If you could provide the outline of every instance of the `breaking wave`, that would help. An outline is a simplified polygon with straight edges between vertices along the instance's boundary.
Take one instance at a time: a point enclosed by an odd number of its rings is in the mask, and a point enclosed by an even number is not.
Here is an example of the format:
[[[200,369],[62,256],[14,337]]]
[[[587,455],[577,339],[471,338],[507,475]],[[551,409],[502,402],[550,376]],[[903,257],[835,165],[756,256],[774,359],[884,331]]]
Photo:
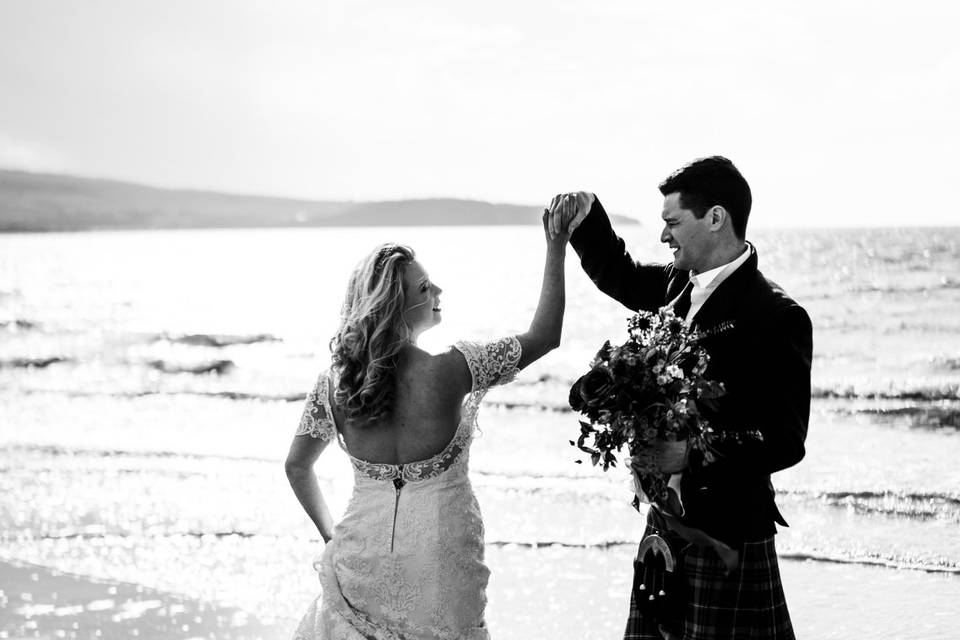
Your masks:
[[[0,368],[19,369],[17,368],[34,369],[45,368],[54,364],[72,362],[72,358],[61,356],[47,356],[49,357],[31,358],[14,358],[6,360],[0,360]]]
[[[23,331],[35,329],[39,327],[38,323],[29,320],[21,319],[15,319],[11,320],[4,320],[0,321],[0,329],[5,329],[17,331]]]
[[[152,360],[145,363],[150,367],[161,372],[171,374],[176,374],[185,373],[199,375],[208,374],[212,374],[222,375],[236,366],[232,360],[214,360],[191,364],[178,363],[161,360]]]
[[[283,340],[273,335],[265,333],[243,335],[221,334],[211,334],[201,333],[199,334],[185,334],[179,335],[161,334],[154,337],[156,341],[164,340],[172,343],[219,348],[237,345],[245,345],[269,342],[278,342]]]

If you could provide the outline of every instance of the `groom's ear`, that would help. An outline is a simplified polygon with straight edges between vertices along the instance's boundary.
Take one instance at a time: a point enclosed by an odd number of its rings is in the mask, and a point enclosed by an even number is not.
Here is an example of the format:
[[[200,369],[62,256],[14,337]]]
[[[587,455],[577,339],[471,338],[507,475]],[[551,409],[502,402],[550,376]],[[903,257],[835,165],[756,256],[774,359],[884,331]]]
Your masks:
[[[723,206],[719,205],[715,205],[708,210],[706,215],[709,220],[710,229],[713,231],[719,231],[729,219],[729,214]]]

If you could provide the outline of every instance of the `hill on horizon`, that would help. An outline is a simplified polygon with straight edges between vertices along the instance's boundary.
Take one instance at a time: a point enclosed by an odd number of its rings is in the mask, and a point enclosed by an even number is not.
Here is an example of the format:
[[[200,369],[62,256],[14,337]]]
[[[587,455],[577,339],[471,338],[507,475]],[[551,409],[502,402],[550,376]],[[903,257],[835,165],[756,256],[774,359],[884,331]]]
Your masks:
[[[439,198],[373,202],[319,201],[264,196],[229,194],[210,191],[167,189],[113,180],[53,174],[43,174],[0,169],[0,232],[24,232],[153,229],[360,226],[527,225],[540,224],[541,207],[495,203],[453,198]],[[612,216],[621,224],[638,223],[631,218]]]

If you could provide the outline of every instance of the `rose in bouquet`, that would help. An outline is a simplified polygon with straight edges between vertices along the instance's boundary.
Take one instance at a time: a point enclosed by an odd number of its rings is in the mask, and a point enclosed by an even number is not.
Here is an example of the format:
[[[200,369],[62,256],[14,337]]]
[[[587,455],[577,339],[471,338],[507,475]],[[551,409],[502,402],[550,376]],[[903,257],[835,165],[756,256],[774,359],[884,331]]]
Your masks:
[[[569,405],[584,416],[579,439],[570,443],[589,455],[594,465],[601,465],[604,471],[617,463],[616,454],[627,444],[632,467],[645,494],[653,500],[667,504],[669,475],[685,468],[690,449],[700,449],[706,462],[713,460],[712,440],[719,435],[711,426],[706,414],[716,409],[716,401],[724,392],[723,384],[705,378],[709,357],[700,343],[701,335],[692,329],[668,307],[656,313],[641,311],[628,320],[628,339],[617,347],[606,341],[591,363],[590,370],[574,383],[570,390]]]

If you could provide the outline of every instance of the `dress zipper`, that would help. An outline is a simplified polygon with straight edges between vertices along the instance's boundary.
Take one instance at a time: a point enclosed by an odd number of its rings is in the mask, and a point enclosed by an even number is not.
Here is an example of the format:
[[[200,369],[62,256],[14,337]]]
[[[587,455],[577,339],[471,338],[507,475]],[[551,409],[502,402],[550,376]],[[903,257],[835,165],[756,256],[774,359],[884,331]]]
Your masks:
[[[404,485],[404,481],[402,477],[403,465],[399,465],[398,470],[398,476],[393,481],[396,490],[395,499],[395,508],[391,538],[391,545],[390,552],[394,553],[394,543],[396,528],[397,515],[399,504],[400,492]]]

